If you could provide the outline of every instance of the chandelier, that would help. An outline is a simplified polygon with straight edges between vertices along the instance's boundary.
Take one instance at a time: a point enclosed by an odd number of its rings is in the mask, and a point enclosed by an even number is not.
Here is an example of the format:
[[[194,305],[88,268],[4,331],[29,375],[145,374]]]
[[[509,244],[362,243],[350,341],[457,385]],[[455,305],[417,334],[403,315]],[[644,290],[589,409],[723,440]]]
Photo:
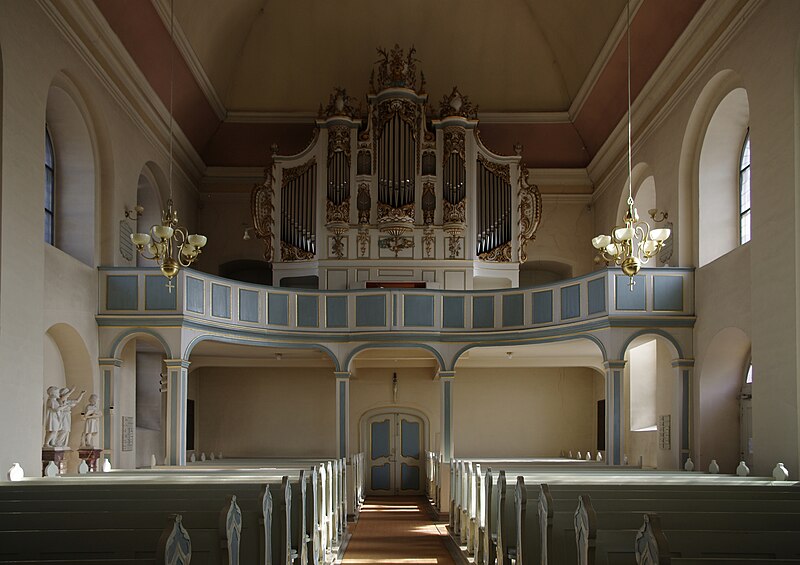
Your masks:
[[[181,267],[188,267],[197,259],[207,242],[206,236],[195,234],[189,234],[186,228],[178,225],[178,215],[173,206],[172,193],[173,159],[173,97],[174,75],[174,49],[171,50],[169,121],[169,197],[166,208],[161,212],[161,224],[153,225],[148,233],[132,233],[130,237],[139,254],[146,259],[155,261],[159,266],[162,273],[167,279],[167,288],[172,291],[172,279],[179,271]],[[171,42],[174,43],[174,0],[170,1],[170,32]]]
[[[624,214],[622,225],[615,226],[611,231],[611,235],[598,235],[592,239],[592,244],[599,252],[599,256],[608,264],[619,266],[630,279],[629,288],[633,290],[635,283],[635,276],[645,264],[661,250],[665,240],[670,237],[671,230],[667,228],[651,228],[647,222],[639,218],[634,202],[632,191],[632,157],[631,124],[630,33],[630,0],[627,1],[627,125],[628,191],[627,208]]]

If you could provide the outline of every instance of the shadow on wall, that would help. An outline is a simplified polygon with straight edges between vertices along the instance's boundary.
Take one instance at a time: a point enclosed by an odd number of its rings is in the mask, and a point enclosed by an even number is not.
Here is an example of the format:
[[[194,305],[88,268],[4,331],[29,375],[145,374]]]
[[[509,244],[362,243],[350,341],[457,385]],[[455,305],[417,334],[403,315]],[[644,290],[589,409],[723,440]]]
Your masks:
[[[730,327],[722,330],[714,336],[702,357],[702,365],[698,373],[699,383],[699,427],[701,434],[699,441],[698,459],[695,463],[698,469],[706,469],[712,459],[716,459],[722,473],[733,473],[740,459],[740,396],[750,356],[751,344],[750,339],[740,328]]]

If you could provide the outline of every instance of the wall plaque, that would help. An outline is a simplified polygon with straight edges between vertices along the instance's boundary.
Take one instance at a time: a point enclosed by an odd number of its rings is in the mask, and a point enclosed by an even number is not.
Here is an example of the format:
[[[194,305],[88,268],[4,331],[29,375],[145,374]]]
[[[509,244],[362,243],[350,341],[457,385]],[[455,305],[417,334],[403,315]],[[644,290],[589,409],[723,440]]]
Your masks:
[[[134,417],[128,416],[121,416],[122,426],[122,451],[133,451],[135,430]]]

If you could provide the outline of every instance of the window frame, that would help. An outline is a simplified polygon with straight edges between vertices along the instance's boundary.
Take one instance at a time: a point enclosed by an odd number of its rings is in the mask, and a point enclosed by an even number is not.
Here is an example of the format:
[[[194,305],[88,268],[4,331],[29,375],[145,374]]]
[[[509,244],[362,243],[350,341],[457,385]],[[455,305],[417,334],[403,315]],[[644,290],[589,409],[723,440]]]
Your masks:
[[[54,144],[48,127],[45,125],[45,157],[44,161],[45,173],[45,194],[44,202],[45,230],[44,239],[45,243],[55,246],[56,202],[55,196],[56,186],[56,158]],[[51,204],[51,208],[47,208],[48,196]],[[49,223],[50,237],[47,237],[47,229]],[[48,164],[48,157],[49,157],[52,164]],[[48,170],[51,174],[48,180]]]
[[[740,151],[738,165],[738,213],[739,221],[738,223],[739,245],[743,245],[747,243],[752,239],[751,222],[751,187],[752,185],[751,172],[750,130],[748,126]],[[747,175],[748,205],[747,210],[742,210],[743,184],[743,178],[745,174]],[[742,226],[745,216],[747,223],[747,240],[742,239],[744,236]],[[746,151],[748,158],[746,166],[743,163]]]

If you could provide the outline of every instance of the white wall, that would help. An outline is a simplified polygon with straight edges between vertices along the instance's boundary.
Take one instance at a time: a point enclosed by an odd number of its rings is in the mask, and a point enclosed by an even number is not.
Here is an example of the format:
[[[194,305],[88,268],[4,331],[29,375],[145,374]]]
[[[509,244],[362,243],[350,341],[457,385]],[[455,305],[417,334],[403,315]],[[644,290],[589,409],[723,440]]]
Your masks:
[[[192,372],[197,375],[199,386],[199,441],[196,451],[215,452],[222,451],[225,457],[292,456],[336,457],[336,431],[335,380],[332,370],[319,368],[219,368],[205,367]]]
[[[457,369],[453,389],[454,456],[459,457],[512,457],[557,456],[563,451],[596,451],[596,381],[604,378],[591,368],[510,368],[501,370],[464,368]]]

